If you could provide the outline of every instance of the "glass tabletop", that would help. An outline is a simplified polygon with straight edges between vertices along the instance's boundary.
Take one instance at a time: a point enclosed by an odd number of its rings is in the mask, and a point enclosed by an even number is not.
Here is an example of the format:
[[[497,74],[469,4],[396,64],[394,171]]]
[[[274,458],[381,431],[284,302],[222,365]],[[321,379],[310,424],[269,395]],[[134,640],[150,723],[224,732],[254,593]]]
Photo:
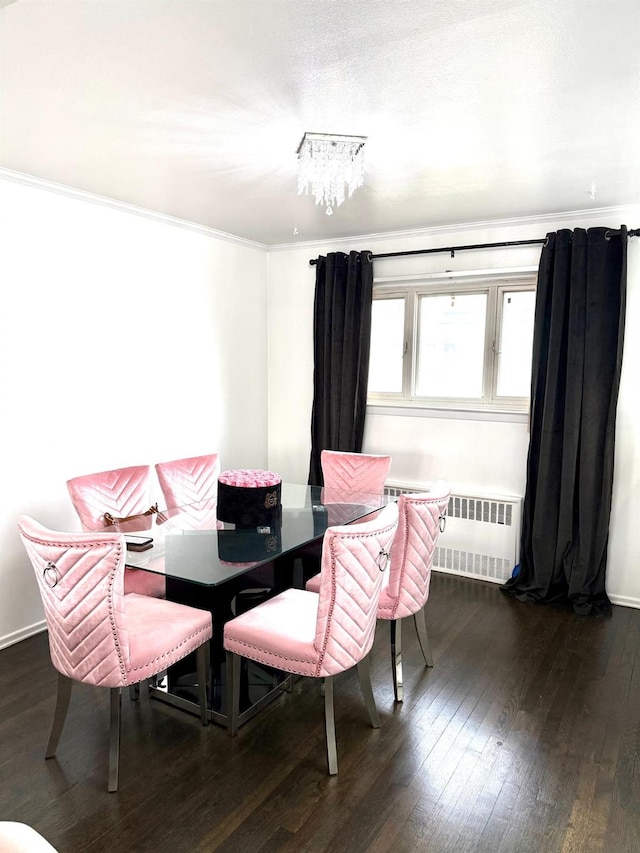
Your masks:
[[[267,523],[251,527],[241,527],[217,520],[215,499],[193,503],[178,507],[159,509],[139,519],[129,519],[124,522],[115,521],[113,528],[121,531],[132,542],[135,536],[145,536],[152,540],[151,547],[143,551],[126,550],[126,566],[161,574],[169,577],[207,586],[218,586],[256,567],[287,555],[295,556],[295,552],[321,538],[328,527],[349,524],[394,501],[390,496],[338,490],[283,482],[281,492],[281,507]]]

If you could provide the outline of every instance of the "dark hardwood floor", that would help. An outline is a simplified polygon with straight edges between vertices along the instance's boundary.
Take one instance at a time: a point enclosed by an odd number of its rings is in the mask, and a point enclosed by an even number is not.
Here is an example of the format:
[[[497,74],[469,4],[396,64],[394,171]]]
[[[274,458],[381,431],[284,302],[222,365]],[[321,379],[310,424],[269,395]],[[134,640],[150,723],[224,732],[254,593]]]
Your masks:
[[[35,827],[62,853],[96,853],[100,851],[242,851],[333,851],[380,853],[410,851],[564,851],[640,851],[640,611],[615,606],[612,617],[584,619],[558,608],[525,605],[503,597],[495,585],[441,574],[434,576],[427,614],[435,667],[424,669],[411,623],[405,629],[405,703],[394,706],[388,650],[388,624],[379,623],[372,663],[374,687],[383,728],[371,730],[353,672],[337,679],[335,692],[339,775],[330,779],[326,772],[322,703],[318,683],[303,679],[230,740],[219,726],[201,728],[197,719],[144,697],[136,704],[124,696],[119,793],[107,794],[108,692],[77,685],[56,760],[43,761],[53,706],[56,680],[43,634],[0,652],[0,819],[23,821]]]

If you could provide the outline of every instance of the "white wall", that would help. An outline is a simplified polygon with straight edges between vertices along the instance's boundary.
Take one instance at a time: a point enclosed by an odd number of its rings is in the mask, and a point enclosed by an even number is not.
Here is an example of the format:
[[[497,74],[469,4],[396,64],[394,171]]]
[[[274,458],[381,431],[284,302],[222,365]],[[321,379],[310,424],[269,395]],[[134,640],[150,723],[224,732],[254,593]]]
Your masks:
[[[616,449],[613,496],[608,552],[607,589],[610,595],[617,603],[640,607],[640,538],[638,533],[640,514],[640,395],[638,391],[640,376],[640,237],[629,240],[627,307],[623,364],[616,424]],[[630,225],[638,226],[640,215]]]
[[[267,463],[267,312],[266,254],[263,248],[226,240],[134,214],[0,179],[0,282],[0,397],[2,404],[0,550],[0,646],[25,636],[41,625],[42,611],[32,571],[18,537],[15,520],[27,512],[49,527],[80,529],[64,484],[72,476],[135,464],[142,464],[210,452],[221,452],[223,467],[264,467]]]
[[[418,235],[387,235],[326,244],[286,247],[269,252],[269,359],[270,381],[269,406],[269,464],[287,479],[305,482],[308,472],[313,366],[312,330],[315,271],[308,259],[329,251],[370,249],[375,253],[402,251],[430,247],[535,239],[564,227],[620,226],[640,227],[640,208],[597,213],[587,212],[580,216],[541,217],[520,223],[490,223],[479,226],[434,229]],[[446,418],[400,412],[381,414],[372,406],[367,415],[363,450],[393,455],[390,481],[429,486],[440,476],[449,480],[455,490],[497,494],[524,494],[528,437],[526,418],[495,422],[457,417]],[[633,522],[640,514],[640,408],[636,391],[640,369],[640,238],[630,240],[627,325],[623,375],[618,414],[616,469],[609,555],[608,592],[615,601],[640,607],[639,548]],[[400,275],[534,267],[538,265],[540,246],[460,252],[452,258],[446,253],[374,261],[374,278]]]
[[[313,366],[312,323],[315,272],[308,259],[331,250],[403,251],[428,246],[535,238],[562,227],[640,223],[640,210],[515,224],[497,223],[476,228],[438,229],[418,235],[363,238],[341,243],[276,249],[266,254],[262,248],[0,178],[0,226],[1,230],[0,397],[3,403],[1,456],[0,553],[0,648],[42,627],[42,610],[31,569],[16,533],[16,519],[25,511],[51,527],[79,529],[64,484],[69,477],[110,468],[218,451],[224,467],[268,465],[289,481],[307,482]],[[522,495],[528,440],[526,424],[370,412],[366,419],[365,450],[393,454],[392,480],[428,486],[439,476],[447,477],[457,489]],[[637,392],[640,339],[640,239],[630,241],[626,345],[618,418],[616,467],[607,588],[613,600],[640,607],[640,551],[633,523],[640,513],[640,408]],[[520,248],[375,261],[375,276],[432,272],[537,266],[539,248]]]

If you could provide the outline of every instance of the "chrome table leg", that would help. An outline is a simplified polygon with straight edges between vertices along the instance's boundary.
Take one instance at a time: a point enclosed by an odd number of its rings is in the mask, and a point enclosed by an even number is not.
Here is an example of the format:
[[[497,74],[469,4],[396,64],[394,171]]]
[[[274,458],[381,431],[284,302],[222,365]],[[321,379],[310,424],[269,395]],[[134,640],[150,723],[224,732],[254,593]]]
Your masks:
[[[391,659],[395,702],[402,702],[404,697],[403,684],[402,651],[402,619],[398,619],[390,621]]]

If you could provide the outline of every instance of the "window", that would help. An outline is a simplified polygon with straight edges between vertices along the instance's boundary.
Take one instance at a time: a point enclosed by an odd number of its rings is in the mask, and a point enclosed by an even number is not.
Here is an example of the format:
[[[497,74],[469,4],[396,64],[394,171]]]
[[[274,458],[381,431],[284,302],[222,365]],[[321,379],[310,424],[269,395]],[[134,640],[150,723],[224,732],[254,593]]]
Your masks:
[[[529,402],[535,295],[535,279],[529,275],[526,279],[506,280],[502,277],[469,283],[448,281],[382,284],[374,287],[368,396],[370,403],[429,406],[439,408],[460,408],[525,411]]]

